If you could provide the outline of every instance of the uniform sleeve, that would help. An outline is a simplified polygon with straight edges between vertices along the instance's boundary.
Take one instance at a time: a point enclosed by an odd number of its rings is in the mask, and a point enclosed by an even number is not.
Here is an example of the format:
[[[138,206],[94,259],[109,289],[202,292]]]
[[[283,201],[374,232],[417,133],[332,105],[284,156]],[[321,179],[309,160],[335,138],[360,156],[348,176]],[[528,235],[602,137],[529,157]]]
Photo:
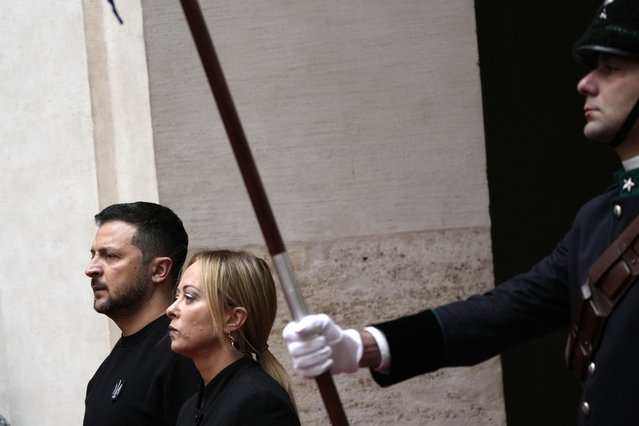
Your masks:
[[[432,310],[428,310],[416,314],[403,317],[390,321],[373,325],[385,335],[390,349],[390,368],[387,374],[371,370],[373,378],[379,385],[385,387],[421,374],[434,371],[441,367],[444,353],[444,344],[442,331],[437,318]]]
[[[375,381],[383,387],[444,367],[465,366],[477,364],[531,339],[568,325],[570,320],[568,297],[568,242],[570,237],[566,236],[552,253],[540,262],[528,273],[517,276],[488,292],[412,315],[373,325],[384,333],[390,348],[390,367],[389,375],[371,371]]]
[[[445,343],[443,366],[465,366],[479,363],[530,340],[569,325],[570,321],[570,311],[568,281],[568,236],[560,242],[555,250],[527,273],[516,276],[484,294],[473,296],[465,300],[452,303],[435,309],[436,314],[440,320]]]

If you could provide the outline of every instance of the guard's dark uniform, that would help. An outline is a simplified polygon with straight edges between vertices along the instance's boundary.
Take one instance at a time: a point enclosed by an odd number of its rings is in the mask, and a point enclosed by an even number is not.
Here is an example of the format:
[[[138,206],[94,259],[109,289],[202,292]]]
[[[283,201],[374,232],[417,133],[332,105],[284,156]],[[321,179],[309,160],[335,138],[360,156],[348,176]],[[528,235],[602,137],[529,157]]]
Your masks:
[[[487,293],[416,314],[376,325],[387,337],[391,354],[391,371],[388,376],[373,372],[374,379],[381,385],[385,386],[444,367],[471,365],[485,360],[519,344],[541,335],[569,325],[578,300],[578,289],[586,281],[588,270],[628,224],[639,215],[639,169],[616,174],[617,185],[589,202],[579,211],[570,230],[559,243],[553,252],[527,273],[515,277]],[[583,425],[620,426],[639,424],[639,288],[637,282],[633,284],[609,316],[584,380],[579,412],[579,423]],[[575,45],[575,58],[589,67],[596,67],[601,54],[639,60],[639,2],[635,0],[605,0],[597,11],[591,25]],[[627,138],[639,115],[639,100],[609,143],[612,147],[639,142]]]
[[[570,230],[550,255],[537,264],[530,272],[515,277],[487,293],[403,318],[375,325],[385,334],[389,342],[392,360],[390,375],[373,374],[376,381],[385,386],[443,367],[471,365],[485,360],[532,338],[569,325],[579,286],[585,282],[588,269],[627,224],[639,214],[639,170],[617,176],[621,184],[589,202],[579,211]],[[583,388],[583,397],[579,411],[580,425],[628,425],[639,421],[639,404],[635,402],[639,397],[639,286],[634,284],[609,318],[599,348],[596,352]],[[620,191],[624,180],[630,178],[637,184],[629,190]],[[425,330],[416,336],[415,330]]]

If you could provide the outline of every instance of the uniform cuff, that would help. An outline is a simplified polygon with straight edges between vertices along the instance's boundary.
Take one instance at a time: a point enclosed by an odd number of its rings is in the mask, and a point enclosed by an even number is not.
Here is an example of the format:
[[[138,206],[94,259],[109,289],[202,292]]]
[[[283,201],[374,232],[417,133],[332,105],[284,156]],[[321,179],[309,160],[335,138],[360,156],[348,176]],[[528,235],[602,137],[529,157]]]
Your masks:
[[[390,371],[390,367],[391,359],[390,350],[388,342],[384,334],[378,329],[372,326],[364,327],[364,330],[370,333],[373,337],[379,349],[381,357],[381,361],[379,365],[373,369],[373,370],[386,374]]]

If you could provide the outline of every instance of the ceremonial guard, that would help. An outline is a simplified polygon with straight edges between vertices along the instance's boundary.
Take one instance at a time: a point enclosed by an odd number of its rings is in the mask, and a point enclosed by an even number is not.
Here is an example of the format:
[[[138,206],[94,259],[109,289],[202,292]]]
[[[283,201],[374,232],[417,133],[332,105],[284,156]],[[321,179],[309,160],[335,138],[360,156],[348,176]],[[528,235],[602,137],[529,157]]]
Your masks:
[[[639,6],[636,0],[607,0],[599,8],[590,26],[574,46],[574,57],[591,70],[577,84],[577,90],[584,96],[585,136],[589,140],[606,144],[615,150],[623,165],[609,190],[586,203],[577,214],[571,227],[552,252],[528,272],[514,277],[486,293],[375,325],[360,331],[340,329],[326,314],[312,315],[287,325],[283,333],[296,370],[305,377],[313,377],[329,369],[333,374],[353,372],[362,367],[369,367],[378,384],[386,386],[444,367],[473,365],[535,338],[570,325],[570,335],[566,348],[567,363],[582,380],[583,391],[577,411],[581,425],[626,425],[639,423],[639,405],[636,401],[639,390],[639,288],[636,277],[639,272],[639,145]]]

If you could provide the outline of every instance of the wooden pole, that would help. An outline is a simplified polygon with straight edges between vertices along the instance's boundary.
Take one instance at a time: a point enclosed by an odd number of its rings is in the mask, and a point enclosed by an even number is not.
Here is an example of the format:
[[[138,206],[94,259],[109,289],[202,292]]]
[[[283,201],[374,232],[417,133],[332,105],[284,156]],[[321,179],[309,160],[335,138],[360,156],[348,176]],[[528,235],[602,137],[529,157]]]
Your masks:
[[[202,11],[197,0],[181,0],[183,9],[223,122],[237,162],[275,268],[287,303],[294,319],[299,320],[308,314],[308,312],[292,270],[284,244],[263,186],[249,146],[209,33]],[[331,423],[335,426],[349,425],[330,372],[315,377]]]

